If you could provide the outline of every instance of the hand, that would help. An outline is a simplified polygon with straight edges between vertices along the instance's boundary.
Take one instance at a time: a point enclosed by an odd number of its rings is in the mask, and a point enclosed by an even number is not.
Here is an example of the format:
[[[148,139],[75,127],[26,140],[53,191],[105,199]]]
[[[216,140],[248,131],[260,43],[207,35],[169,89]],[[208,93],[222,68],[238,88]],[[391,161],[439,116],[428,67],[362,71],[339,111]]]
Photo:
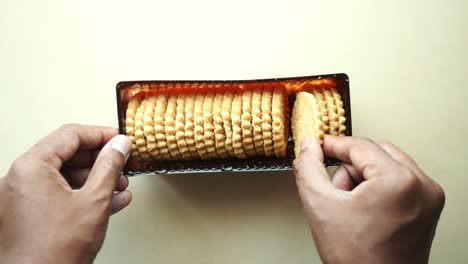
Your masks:
[[[0,178],[0,258],[7,263],[91,263],[100,249],[103,243],[110,215],[127,206],[131,200],[131,193],[125,190],[128,185],[128,179],[120,174],[131,146],[130,140],[122,135],[117,136],[117,129],[76,125],[65,125],[40,141],[14,162],[5,178]]]
[[[303,139],[301,154],[294,162],[294,167],[298,189],[317,248],[323,262],[328,263],[427,263],[437,223],[444,205],[444,193],[440,186],[427,176],[408,155],[390,143],[377,144],[363,138],[326,136],[324,140],[323,151],[315,140]],[[323,165],[323,154],[343,161],[343,165],[336,170],[331,181]]]

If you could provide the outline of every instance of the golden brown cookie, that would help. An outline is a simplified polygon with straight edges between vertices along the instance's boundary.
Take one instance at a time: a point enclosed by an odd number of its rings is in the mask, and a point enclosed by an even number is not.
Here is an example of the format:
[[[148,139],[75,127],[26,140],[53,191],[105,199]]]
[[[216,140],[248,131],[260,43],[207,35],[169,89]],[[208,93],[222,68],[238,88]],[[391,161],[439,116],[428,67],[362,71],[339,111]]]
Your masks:
[[[233,145],[233,140],[232,136],[233,136],[232,124],[231,111],[233,99],[235,93],[231,85],[227,85],[224,88],[225,92],[223,97],[221,117],[222,117],[224,133],[225,133],[225,143],[224,145],[226,150],[226,154],[230,157],[235,157]]]
[[[266,156],[271,157],[275,155],[273,143],[272,126],[272,101],[273,87],[271,83],[266,83],[263,88],[262,95],[261,109],[262,113],[262,137],[264,146],[264,152]]]
[[[301,149],[300,145],[302,140],[305,136],[316,138],[321,145],[324,136],[323,129],[323,123],[321,118],[320,107],[317,103],[316,99],[313,94],[306,92],[301,92],[297,94],[294,104],[291,119],[291,124],[293,136],[294,144],[294,149],[296,157],[299,155]]]
[[[138,160],[140,158],[135,141],[135,116],[142,100],[138,97],[134,97],[132,98],[131,98],[127,106],[126,115],[126,135],[128,136],[132,143],[131,153],[131,157]]]
[[[342,100],[341,101],[341,96],[337,90],[335,89],[337,88],[333,88],[332,90],[331,88],[331,93],[332,93],[335,100],[335,104],[337,108],[338,120],[338,127],[339,125],[338,131],[338,135],[343,136],[345,135],[346,131],[346,126],[345,124],[346,120],[345,115],[344,104]]]
[[[176,101],[177,106],[176,107],[176,113],[175,126],[176,132],[175,137],[176,135],[176,141],[178,148],[179,152],[180,152],[183,160],[189,160],[193,159],[186,142],[185,135],[185,119],[186,99],[187,95],[184,93],[178,93]]]
[[[187,92],[186,96],[185,113],[185,139],[187,146],[187,147],[191,154],[194,158],[200,158],[196,148],[195,138],[195,134],[194,132],[195,128],[194,123],[194,108],[196,95],[192,90],[191,92]]]
[[[137,110],[135,117],[135,141],[138,152],[140,156],[143,160],[150,160],[150,155],[148,152],[146,138],[144,134],[144,114],[147,103],[147,99],[144,99]]]
[[[214,99],[213,108],[213,124],[214,128],[215,144],[216,150],[220,158],[228,158],[229,156],[226,151],[225,145],[226,141],[226,137],[223,125],[222,111],[222,107],[224,96],[224,91],[220,88],[217,89]]]
[[[286,91],[283,86],[279,84],[274,87],[273,91],[272,104],[272,130],[275,156],[279,157],[283,157],[286,155],[287,143],[287,138],[286,133],[288,124],[287,115],[287,96]]]
[[[215,94],[214,87],[214,83],[207,86],[210,88],[205,95],[203,106],[203,122],[204,142],[207,153],[209,159],[214,158],[218,158],[219,156],[216,150],[215,141],[215,137],[213,121],[213,107]]]
[[[232,103],[231,112],[232,139],[233,149],[234,149],[234,153],[238,158],[243,159],[247,158],[245,150],[243,146],[242,135],[242,106],[243,88],[237,90],[234,95]]]
[[[242,111],[241,118],[242,140],[243,148],[245,152],[248,157],[252,157],[256,155],[253,139],[252,116],[252,100],[253,92],[251,87],[245,87],[242,96]]]
[[[144,129],[143,131],[146,138],[147,144],[147,150],[150,155],[155,159],[159,159],[159,150],[157,147],[155,134],[154,127],[154,113],[156,102],[156,96],[151,96],[147,98],[147,103],[146,107],[144,111],[144,119],[143,121]]]
[[[175,122],[177,106],[177,95],[170,93],[168,99],[167,107],[164,118],[164,126],[166,138],[167,145],[170,155],[173,159],[178,160],[182,159],[182,156],[179,151],[176,139],[176,131]]]
[[[203,108],[204,100],[206,92],[202,90],[196,92],[194,107],[194,137],[196,149],[201,159],[209,159],[208,153],[205,146],[204,133],[204,121]]]
[[[263,139],[262,132],[262,109],[261,111],[262,98],[263,84],[259,84],[253,88],[252,95],[252,122],[253,138],[255,151],[257,155],[261,156],[265,155]]]
[[[339,133],[339,117],[337,111],[337,107],[335,104],[335,99],[333,96],[332,92],[328,89],[324,89],[323,92],[326,102],[329,121],[329,134],[334,135],[338,135]]]
[[[329,119],[328,114],[327,103],[321,89],[315,88],[317,89],[313,89],[312,93],[314,96],[319,107],[322,119],[323,124],[323,130],[325,134],[328,134],[329,132]]]
[[[166,160],[171,159],[167,145],[165,130],[165,114],[167,107],[168,95],[166,92],[162,92],[155,95],[156,99],[153,119],[154,123],[154,128],[156,141],[156,145],[159,151],[160,155],[160,159]]]

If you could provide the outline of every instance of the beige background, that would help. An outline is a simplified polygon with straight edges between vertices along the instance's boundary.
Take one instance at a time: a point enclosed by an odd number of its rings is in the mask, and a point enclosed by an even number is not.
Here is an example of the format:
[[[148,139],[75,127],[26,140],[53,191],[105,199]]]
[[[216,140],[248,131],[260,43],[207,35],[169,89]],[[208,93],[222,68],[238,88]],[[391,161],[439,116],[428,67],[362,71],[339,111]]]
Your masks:
[[[0,138],[4,139],[1,148],[0,173],[5,174],[11,162],[37,140],[63,123],[72,122],[117,126],[114,84],[122,80],[147,79],[232,79],[282,77],[341,72],[349,73],[351,83],[353,127],[355,135],[364,135],[376,140],[390,140],[411,154],[427,172],[443,186],[447,195],[447,203],[440,222],[431,257],[431,263],[463,263],[466,259],[468,198],[465,191],[468,181],[464,171],[468,157],[465,137],[468,133],[467,113],[464,104],[468,96],[468,36],[467,1],[269,1],[80,1],[45,1],[1,0],[0,5],[0,78],[2,97]],[[315,263],[320,262],[302,214],[292,175],[288,173],[265,174],[235,174],[160,176],[131,178],[130,189],[134,194],[134,201],[128,209],[112,218],[105,245],[96,263]]]

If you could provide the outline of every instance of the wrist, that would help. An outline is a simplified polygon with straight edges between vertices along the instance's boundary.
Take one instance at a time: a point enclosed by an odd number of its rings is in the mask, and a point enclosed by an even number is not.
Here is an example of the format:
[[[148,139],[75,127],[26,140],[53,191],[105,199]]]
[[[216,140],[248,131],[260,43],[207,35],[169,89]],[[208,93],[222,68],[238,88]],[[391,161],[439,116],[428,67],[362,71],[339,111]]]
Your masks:
[[[5,263],[22,263],[27,264],[31,263],[38,264],[60,264],[64,263],[71,264],[92,264],[95,257],[85,256],[81,256],[69,254],[62,252],[47,252],[41,251],[36,253],[32,252],[24,252],[20,251],[12,252],[4,254],[0,254],[0,259],[5,261]]]

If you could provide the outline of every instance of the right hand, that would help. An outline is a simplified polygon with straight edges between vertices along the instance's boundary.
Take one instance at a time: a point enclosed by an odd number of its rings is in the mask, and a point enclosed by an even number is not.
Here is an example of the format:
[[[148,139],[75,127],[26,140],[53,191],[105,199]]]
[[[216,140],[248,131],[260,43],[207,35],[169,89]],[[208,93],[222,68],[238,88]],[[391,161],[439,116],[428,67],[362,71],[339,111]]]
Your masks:
[[[365,138],[326,136],[324,140],[323,151],[317,142],[308,138],[303,139],[301,154],[294,162],[294,168],[297,184],[307,219],[319,253],[324,263],[427,263],[437,223],[444,206],[445,196],[441,187],[426,175],[408,155],[390,143],[377,144]],[[331,181],[323,165],[324,154],[341,160],[343,163],[335,172]]]

